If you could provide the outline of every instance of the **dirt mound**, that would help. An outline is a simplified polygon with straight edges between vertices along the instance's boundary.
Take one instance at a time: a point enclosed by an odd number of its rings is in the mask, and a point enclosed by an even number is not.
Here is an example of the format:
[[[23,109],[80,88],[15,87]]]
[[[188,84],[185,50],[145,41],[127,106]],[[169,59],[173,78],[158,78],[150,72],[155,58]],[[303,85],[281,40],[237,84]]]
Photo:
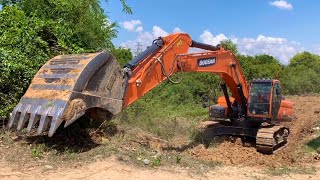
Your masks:
[[[257,165],[273,167],[287,164],[298,163],[303,161],[298,154],[303,153],[298,150],[303,143],[306,137],[312,133],[312,127],[315,123],[320,118],[320,114],[315,112],[317,112],[320,110],[320,96],[307,97],[299,96],[293,96],[288,98],[294,103],[294,110],[295,116],[294,120],[286,125],[290,128],[290,133],[289,142],[287,146],[279,151],[275,154],[271,155],[264,155],[257,152],[254,146],[244,147],[241,142],[241,138],[234,140],[236,141],[225,140],[221,143],[216,144],[212,147],[206,148],[202,145],[198,145],[198,146],[188,151],[187,153],[191,154],[191,155],[204,160],[217,161],[222,162],[226,164],[233,165],[244,165],[253,166]]]

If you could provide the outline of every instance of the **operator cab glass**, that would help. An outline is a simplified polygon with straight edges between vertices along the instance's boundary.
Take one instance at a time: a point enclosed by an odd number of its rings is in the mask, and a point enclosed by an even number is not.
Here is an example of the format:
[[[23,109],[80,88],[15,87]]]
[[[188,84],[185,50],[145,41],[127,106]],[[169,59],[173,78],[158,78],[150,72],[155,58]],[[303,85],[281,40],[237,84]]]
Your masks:
[[[264,82],[252,82],[251,86],[250,97],[249,108],[249,112],[254,115],[268,115],[270,110],[270,94],[272,86],[272,84],[270,81],[266,81]]]

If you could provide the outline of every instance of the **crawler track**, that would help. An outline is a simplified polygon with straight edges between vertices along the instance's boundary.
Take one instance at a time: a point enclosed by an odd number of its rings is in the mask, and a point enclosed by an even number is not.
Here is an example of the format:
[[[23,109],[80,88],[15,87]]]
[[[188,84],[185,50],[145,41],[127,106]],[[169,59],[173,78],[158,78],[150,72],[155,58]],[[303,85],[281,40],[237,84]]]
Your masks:
[[[286,146],[288,141],[287,141],[289,133],[289,129],[283,126],[275,125],[273,126],[262,127],[258,130],[256,138],[256,147],[257,151],[266,154],[272,154]]]

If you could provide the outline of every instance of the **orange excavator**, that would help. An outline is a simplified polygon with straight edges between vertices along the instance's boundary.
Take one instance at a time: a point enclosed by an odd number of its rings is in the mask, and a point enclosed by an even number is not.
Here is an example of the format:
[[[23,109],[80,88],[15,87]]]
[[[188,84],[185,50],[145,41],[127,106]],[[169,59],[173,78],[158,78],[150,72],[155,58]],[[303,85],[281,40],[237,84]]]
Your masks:
[[[209,107],[209,120],[205,127],[216,127],[209,130],[215,135],[231,135],[256,138],[256,147],[258,151],[265,153],[271,153],[286,144],[290,129],[278,123],[292,120],[293,114],[293,104],[283,97],[279,80],[263,79],[255,79],[248,85],[242,70],[240,63],[232,53],[219,46],[214,46],[193,41],[189,35],[184,33],[177,33],[156,39],[147,49],[121,68],[113,56],[107,52],[73,55],[60,55],[50,60],[38,71],[25,94],[12,112],[8,126],[20,130],[26,127],[28,132],[35,128],[38,134],[45,132],[51,137],[62,123],[66,127],[85,114],[89,114],[94,118],[110,118],[134,102],[166,79],[176,84],[183,79],[183,72],[203,72],[216,74],[221,77],[221,88],[224,96],[218,98],[218,103]],[[188,53],[191,47],[202,49],[203,52]],[[171,77],[176,73],[180,73],[180,80],[176,83]]]

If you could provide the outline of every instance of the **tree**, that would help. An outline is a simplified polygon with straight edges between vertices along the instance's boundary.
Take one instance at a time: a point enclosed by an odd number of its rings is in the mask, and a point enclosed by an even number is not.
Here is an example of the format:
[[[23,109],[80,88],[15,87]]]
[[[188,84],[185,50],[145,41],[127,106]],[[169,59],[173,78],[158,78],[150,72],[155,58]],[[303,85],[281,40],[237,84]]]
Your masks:
[[[49,47],[47,43],[37,35],[44,25],[43,21],[33,17],[28,18],[24,12],[15,6],[12,7],[4,7],[2,11],[0,11],[0,80],[0,117],[6,117],[28,86],[30,80],[44,61],[49,58]]]
[[[320,56],[306,52],[296,54],[293,58],[291,58],[290,62],[283,72],[283,75],[281,79],[282,81],[283,86],[287,93],[294,94],[318,93],[320,93],[320,83],[319,79],[320,73]]]
[[[233,52],[233,54],[238,55],[239,53],[238,54],[238,49],[237,44],[233,43],[232,40],[228,39],[229,40],[222,40],[220,43],[220,44],[224,49],[229,50]]]
[[[255,78],[271,78],[278,79],[280,78],[283,67],[283,65],[276,59],[272,56],[264,54],[260,54],[262,55],[251,56],[247,55],[238,55],[238,58],[240,62],[245,75],[246,75],[247,80],[252,80]]]
[[[16,104],[27,88],[32,78],[40,67],[49,59],[54,56],[60,54],[79,53],[92,52],[106,50],[111,51],[114,47],[111,40],[116,37],[116,24],[109,21],[101,7],[98,0],[4,0],[0,0],[3,7],[0,12],[0,108],[0,119],[7,118],[9,113]],[[125,4],[125,0],[120,1]]]
[[[122,47],[118,48],[115,48],[111,50],[111,54],[115,56],[120,65],[123,66],[128,62],[133,59],[133,56],[130,50]]]

